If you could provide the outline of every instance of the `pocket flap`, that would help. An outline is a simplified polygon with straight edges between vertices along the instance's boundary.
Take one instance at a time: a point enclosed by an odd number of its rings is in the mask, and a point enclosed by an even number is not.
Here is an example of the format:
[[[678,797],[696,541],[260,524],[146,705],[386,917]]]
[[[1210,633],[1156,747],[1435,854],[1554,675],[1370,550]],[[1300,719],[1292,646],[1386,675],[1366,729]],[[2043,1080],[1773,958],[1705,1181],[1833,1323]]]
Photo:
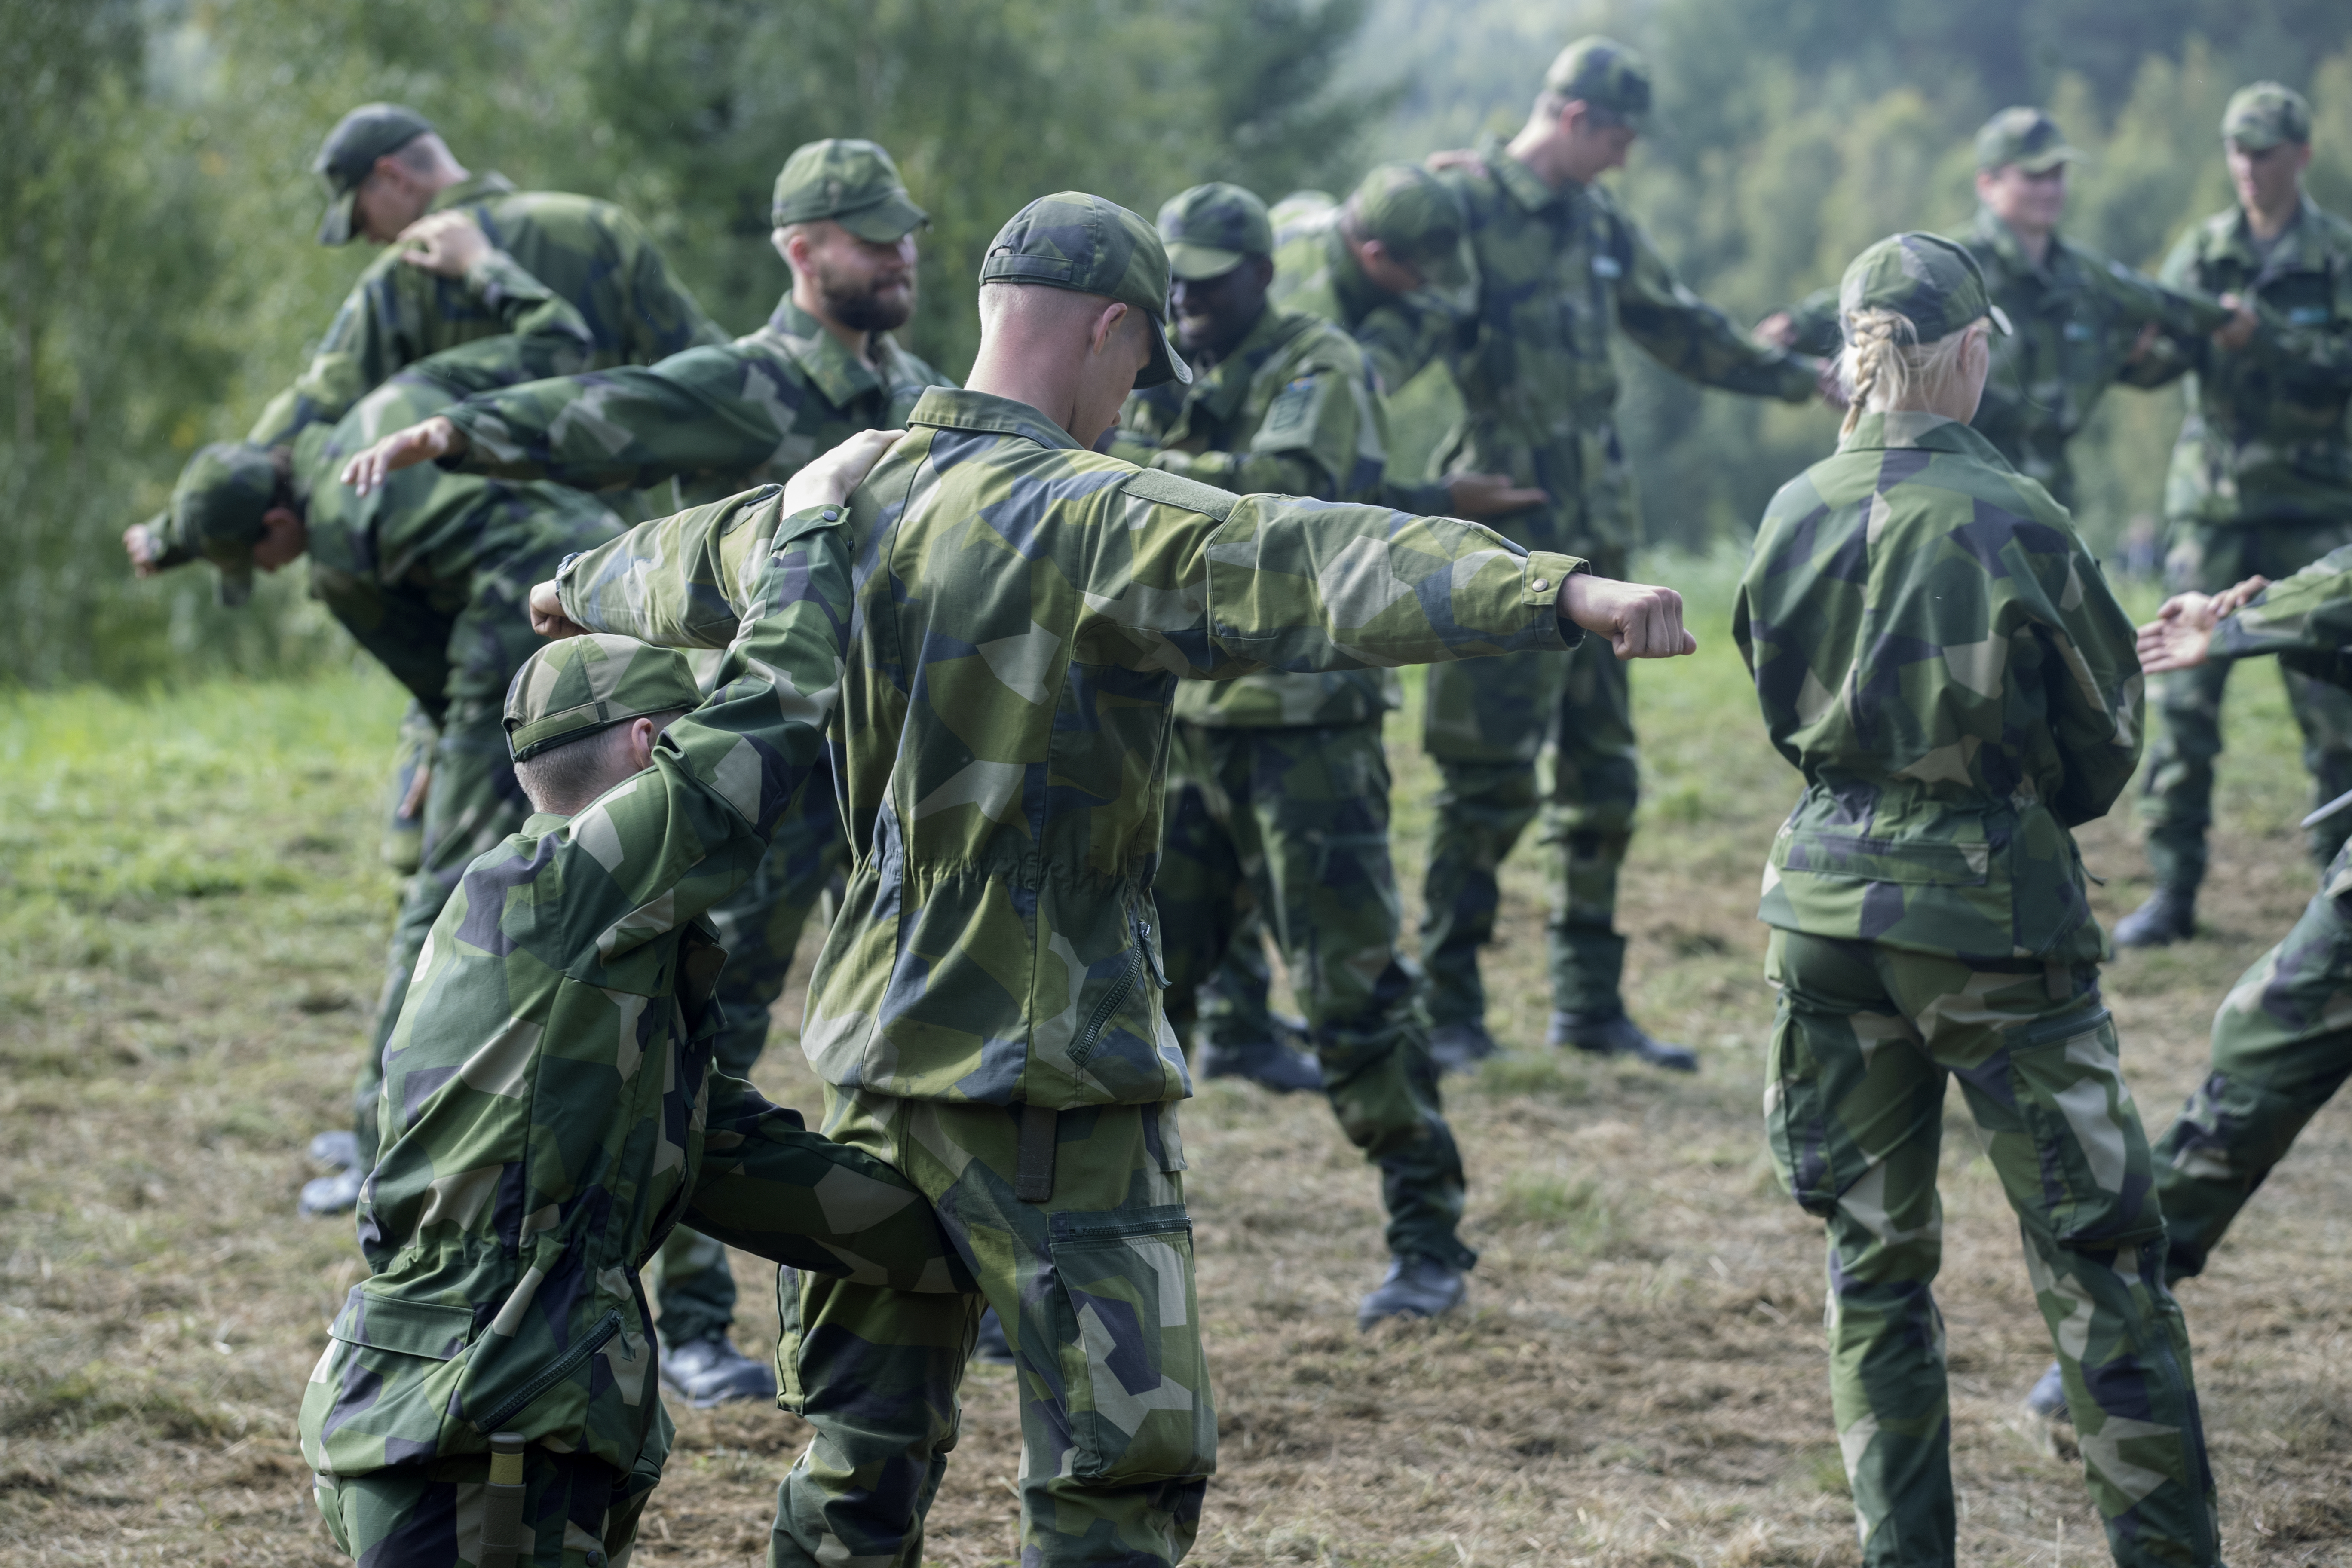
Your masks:
[[[474,1314],[467,1306],[416,1301],[367,1292],[363,1287],[354,1287],[330,1331],[331,1337],[344,1342],[439,1361],[449,1361],[464,1349],[471,1336]]]
[[[1992,846],[1987,842],[1959,843],[1915,838],[1828,833],[1811,829],[1794,829],[1783,834],[1775,846],[1775,864],[1785,871],[1853,878],[1857,879],[1921,885],[1980,886],[1987,884]]]

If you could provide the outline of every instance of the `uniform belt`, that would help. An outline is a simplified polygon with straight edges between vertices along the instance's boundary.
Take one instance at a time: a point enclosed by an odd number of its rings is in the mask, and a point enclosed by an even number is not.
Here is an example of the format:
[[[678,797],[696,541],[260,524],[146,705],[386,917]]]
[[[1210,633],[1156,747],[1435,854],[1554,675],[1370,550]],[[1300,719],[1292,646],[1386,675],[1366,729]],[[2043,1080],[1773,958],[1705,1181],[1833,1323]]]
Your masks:
[[[491,1459],[481,1514],[479,1546],[473,1559],[479,1568],[514,1568],[524,1543],[524,1438],[517,1433],[498,1433],[491,1439]]]

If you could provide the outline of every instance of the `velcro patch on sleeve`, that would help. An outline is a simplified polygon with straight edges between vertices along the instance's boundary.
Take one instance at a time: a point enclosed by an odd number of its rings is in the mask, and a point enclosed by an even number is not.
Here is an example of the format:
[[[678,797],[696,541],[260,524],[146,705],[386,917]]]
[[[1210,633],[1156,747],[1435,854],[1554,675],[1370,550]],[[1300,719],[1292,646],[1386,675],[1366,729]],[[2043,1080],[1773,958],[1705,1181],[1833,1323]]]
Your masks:
[[[1239,500],[1234,493],[1157,469],[1141,469],[1122,487],[1126,494],[1149,502],[1170,504],[1190,510],[1224,522]]]

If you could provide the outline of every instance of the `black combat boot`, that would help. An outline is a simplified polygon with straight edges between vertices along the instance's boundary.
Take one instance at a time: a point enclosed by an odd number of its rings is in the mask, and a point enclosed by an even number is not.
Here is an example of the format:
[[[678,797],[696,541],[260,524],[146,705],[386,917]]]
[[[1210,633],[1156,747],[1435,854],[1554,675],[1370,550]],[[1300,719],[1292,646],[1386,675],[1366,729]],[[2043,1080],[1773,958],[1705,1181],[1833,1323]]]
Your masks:
[[[732,1401],[774,1400],[777,1391],[772,1369],[740,1353],[723,1332],[661,1351],[659,1367],[661,1382],[688,1399],[695,1408],[709,1408]]]
[[[1483,1024],[1476,1021],[1438,1025],[1429,1029],[1427,1048],[1430,1058],[1442,1072],[1467,1072],[1475,1069],[1479,1062],[1496,1054],[1499,1047]]]
[[[2193,937],[2195,890],[2160,885],[2142,905],[2116,923],[2112,935],[2117,948],[2158,947]]]
[[[1358,1309],[1359,1331],[1368,1331],[1378,1322],[1392,1317],[1431,1318],[1460,1305],[1466,1294],[1465,1270],[1429,1256],[1415,1254],[1394,1258],[1381,1287],[1362,1299]]]
[[[1239,1077],[1278,1093],[1321,1089],[1324,1084],[1318,1062],[1312,1058],[1282,1042],[1272,1040],[1244,1045],[1202,1044],[1200,1054],[1201,1072],[1205,1079]]]
[[[1622,1010],[1605,1015],[1561,1011],[1552,1014],[1547,1042],[1555,1047],[1566,1046],[1599,1055],[1633,1057],[1648,1064],[1673,1071],[1697,1072],[1697,1054],[1688,1047],[1657,1040],[1640,1028]]]

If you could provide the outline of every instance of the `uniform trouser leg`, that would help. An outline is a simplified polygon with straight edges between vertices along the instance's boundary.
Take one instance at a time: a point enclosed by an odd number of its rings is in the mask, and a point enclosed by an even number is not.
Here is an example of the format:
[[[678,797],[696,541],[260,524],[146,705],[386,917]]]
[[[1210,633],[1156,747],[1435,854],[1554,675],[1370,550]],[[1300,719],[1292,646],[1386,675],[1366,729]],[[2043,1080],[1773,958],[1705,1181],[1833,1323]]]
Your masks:
[[[803,928],[832,877],[848,863],[846,839],[840,828],[829,769],[821,769],[788,812],[752,879],[709,912],[728,956],[715,994],[726,1021],[713,1046],[715,1064],[723,1073],[749,1079],[765,1047],[772,1008],[784,988]],[[685,1344],[724,1333],[732,1323],[737,1293],[724,1247],[684,1226],[675,1227],[654,1260],[653,1288],[659,1310],[656,1329],[665,1345]]]
[[[1279,1038],[1271,1003],[1272,973],[1265,953],[1264,924],[1253,910],[1240,919],[1223,955],[1197,992],[1198,1039],[1210,1046],[1248,1047]]]
[[[401,808],[405,805],[418,772],[427,765],[437,736],[437,727],[421,704],[412,698],[401,721],[386,787],[383,808],[383,837],[380,852],[384,864],[403,878],[416,871],[422,858],[422,810],[404,817]]]
[[[1431,1025],[1483,1022],[1486,999],[1478,970],[1478,950],[1493,941],[1499,898],[1497,870],[1539,809],[1535,766],[1566,675],[1566,661],[1558,654],[1533,653],[1437,664],[1427,668],[1423,745],[1440,771],[1421,931],[1423,1013]]]
[[[1080,1563],[1174,1564],[1191,1545],[1214,1458],[1215,1419],[1202,1346],[1174,1104],[1087,1107],[1030,1121],[1032,1154],[1052,1141],[1052,1196],[1032,1203],[1016,1196],[1025,1108],[906,1100],[827,1086],[824,1132],[888,1160],[935,1201],[941,1222],[982,1285],[982,1296],[917,1295],[798,1273],[784,1294],[778,1368],[785,1402],[813,1426],[814,1436],[781,1487],[771,1563],[919,1567],[923,1519],[957,1436],[957,1389],[983,1302],[998,1310],[1017,1359],[1023,1449],[1019,1481],[1024,1568]]]
[[[1555,1005],[1559,1010],[1607,1016],[1622,1010],[1621,981],[1626,942],[1614,928],[1617,884],[1631,839],[1639,795],[1639,766],[1627,667],[1601,638],[1589,637],[1567,657],[1567,673],[1553,730],[1551,778],[1543,806],[1543,840],[1550,851],[1551,907],[1546,932]]]
[[[2196,1275],[2240,1211],[2315,1113],[2352,1075],[2352,847],[2338,852],[2323,885],[2285,938],[2243,974],[2214,1016],[2210,1072],[2156,1148],[2158,1189],[2169,1232],[2169,1279]]]
[[[314,1499],[337,1545],[365,1568],[474,1568],[478,1561],[488,1457],[485,1455],[388,1468],[349,1479],[317,1478]],[[523,1539],[531,1546],[517,1555],[518,1564],[540,1568],[595,1568],[625,1563],[657,1471],[625,1473],[586,1454],[558,1454],[534,1444],[524,1449]]]
[[[2030,963],[1979,963],[1775,931],[1767,970],[1781,992],[1767,1077],[1768,1138],[1784,1184],[1829,1227],[1827,1315],[1834,1415],[1869,1565],[1950,1564],[1955,1552],[1943,1325],[1930,1289],[1940,1261],[1940,1204],[1934,1188],[1946,1079],[1955,1075],[2020,1226],[2029,1273],[2055,1347],[2084,1458],[2089,1489],[2119,1564],[2209,1564],[2219,1562],[2216,1515],[2181,1313],[2163,1283],[2164,1228],[2148,1148],[2119,1068],[2114,1026],[2097,1000],[2095,966],[2055,972]]]
[[[382,1059],[425,939],[469,862],[520,829],[530,809],[514,774],[499,707],[486,701],[452,704],[433,750],[430,777],[425,794],[419,868],[405,882],[388,949],[385,983],[354,1091],[354,1120],[361,1170],[372,1168],[378,1148],[377,1099],[382,1084]]]

